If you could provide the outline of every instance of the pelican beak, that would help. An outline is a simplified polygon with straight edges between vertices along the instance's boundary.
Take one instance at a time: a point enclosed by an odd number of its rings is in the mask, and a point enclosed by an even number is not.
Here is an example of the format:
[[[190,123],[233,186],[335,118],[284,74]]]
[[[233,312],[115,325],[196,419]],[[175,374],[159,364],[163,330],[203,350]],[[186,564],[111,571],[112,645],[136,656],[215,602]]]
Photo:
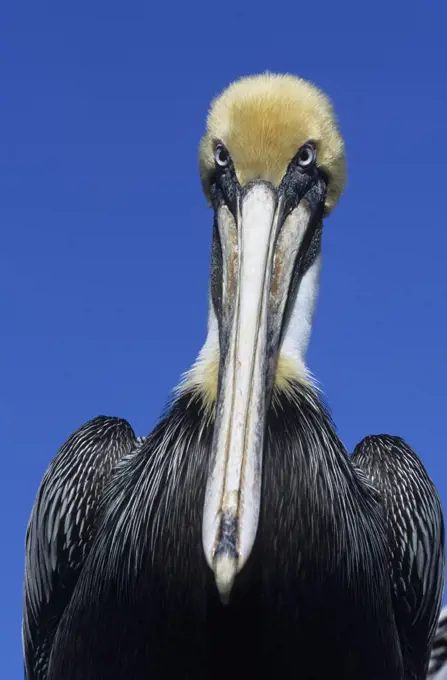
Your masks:
[[[252,550],[258,527],[261,493],[263,444],[267,412],[270,402],[283,328],[287,314],[287,302],[295,283],[296,272],[314,215],[308,201],[302,200],[290,211],[284,195],[268,183],[259,181],[251,184],[240,191],[232,212],[224,201],[216,209],[216,220],[222,255],[222,283],[220,325],[220,368],[211,464],[206,493],[203,526],[203,544],[207,562],[213,571],[222,602],[227,603],[236,574],[242,569]]]

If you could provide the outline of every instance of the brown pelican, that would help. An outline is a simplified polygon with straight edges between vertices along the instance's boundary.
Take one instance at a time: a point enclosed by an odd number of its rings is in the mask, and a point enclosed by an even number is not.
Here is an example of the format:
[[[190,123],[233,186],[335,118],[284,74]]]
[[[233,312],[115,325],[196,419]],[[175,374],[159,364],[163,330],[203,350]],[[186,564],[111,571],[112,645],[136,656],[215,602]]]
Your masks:
[[[345,150],[328,98],[309,82],[290,76],[266,74],[236,81],[212,103],[200,149],[200,170],[204,192],[214,211],[207,339],[193,368],[186,375],[160,422],[149,436],[139,441],[127,421],[99,416],[75,432],[61,448],[44,477],[31,515],[27,537],[23,638],[27,680],[237,679],[250,677],[363,680],[425,679],[442,594],[444,577],[444,529],[439,497],[419,458],[401,438],[383,435],[366,437],[349,457],[311,380],[305,359],[318,287],[323,223],[339,199],[345,182]]]

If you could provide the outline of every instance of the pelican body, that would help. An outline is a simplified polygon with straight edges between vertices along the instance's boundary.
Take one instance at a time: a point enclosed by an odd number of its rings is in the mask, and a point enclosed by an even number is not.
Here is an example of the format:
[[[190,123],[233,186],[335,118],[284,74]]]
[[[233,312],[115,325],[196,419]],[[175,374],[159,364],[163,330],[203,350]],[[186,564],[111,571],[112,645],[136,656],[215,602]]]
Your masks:
[[[323,224],[343,190],[345,174],[344,146],[329,101],[318,89],[299,78],[267,74],[237,81],[213,102],[199,152],[203,189],[214,211],[207,339],[195,364],[185,376],[160,422],[148,437],[138,440],[127,421],[101,416],[76,431],[57,454],[43,480],[31,516],[27,537],[23,636],[27,680],[223,679],[294,677],[307,680],[341,676],[345,680],[422,680],[426,675],[444,584],[444,527],[439,497],[419,458],[402,439],[384,435],[366,437],[349,457],[312,381],[305,359],[318,288]]]

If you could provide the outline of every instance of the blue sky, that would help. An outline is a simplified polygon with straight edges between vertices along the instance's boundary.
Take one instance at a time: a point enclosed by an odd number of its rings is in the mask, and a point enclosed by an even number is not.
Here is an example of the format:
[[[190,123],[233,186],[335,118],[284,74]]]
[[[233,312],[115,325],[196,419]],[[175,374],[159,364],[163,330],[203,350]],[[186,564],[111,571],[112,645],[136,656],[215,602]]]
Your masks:
[[[140,435],[150,431],[180,374],[192,363],[205,337],[212,216],[201,193],[197,167],[197,149],[210,99],[234,78],[265,70],[291,72],[313,80],[332,97],[347,144],[349,181],[345,196],[324,227],[324,275],[308,363],[322,384],[343,440],[350,449],[366,434],[384,432],[401,435],[418,451],[447,503],[447,447],[445,441],[447,238],[444,213],[447,101],[445,82],[445,11],[437,2],[311,3],[222,2],[217,3],[79,2],[8,3],[1,11],[0,58],[2,73],[0,92],[0,283],[1,355],[0,412],[2,463],[0,510],[2,540],[0,629],[2,676],[11,680],[22,677],[20,629],[25,527],[39,482],[51,458],[71,432],[98,413],[126,417]]]

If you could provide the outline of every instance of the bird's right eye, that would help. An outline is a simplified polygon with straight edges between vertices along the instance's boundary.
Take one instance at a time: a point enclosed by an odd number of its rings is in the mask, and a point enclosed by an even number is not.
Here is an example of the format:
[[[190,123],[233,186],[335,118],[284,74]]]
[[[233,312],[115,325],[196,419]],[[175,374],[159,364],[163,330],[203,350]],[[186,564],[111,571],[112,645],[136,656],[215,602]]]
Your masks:
[[[217,166],[221,168],[224,168],[228,166],[230,158],[229,154],[227,150],[223,144],[217,144],[214,151],[214,159]]]
[[[302,168],[305,169],[312,167],[316,162],[317,155],[315,147],[312,142],[308,142],[302,146],[298,152],[296,157],[298,165]]]

